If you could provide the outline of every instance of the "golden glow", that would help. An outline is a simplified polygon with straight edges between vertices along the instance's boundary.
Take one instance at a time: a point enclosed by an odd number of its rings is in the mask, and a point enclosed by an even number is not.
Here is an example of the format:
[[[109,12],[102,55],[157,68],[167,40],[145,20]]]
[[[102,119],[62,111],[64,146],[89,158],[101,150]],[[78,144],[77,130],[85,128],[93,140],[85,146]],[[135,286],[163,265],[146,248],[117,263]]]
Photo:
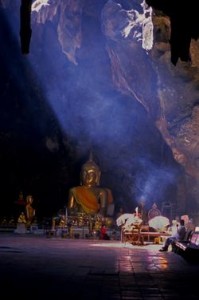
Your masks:
[[[92,242],[90,246],[95,247],[112,248],[120,248],[126,250],[124,249],[128,250],[120,253],[121,256],[116,265],[115,268],[118,269],[123,272],[132,272],[135,258],[138,254],[138,249],[141,253],[144,249],[145,251],[147,250],[148,255],[144,255],[145,259],[141,264],[142,266],[140,270],[141,273],[142,271],[142,267],[152,271],[156,271],[158,272],[166,270],[169,268],[169,264],[167,259],[165,253],[159,253],[160,245],[154,244],[148,244],[140,246],[138,245],[133,245],[129,243],[123,243],[119,241],[100,242],[101,241]],[[137,261],[139,262],[136,262],[136,267],[141,262]],[[136,250],[136,252],[133,251]]]
[[[95,243],[91,244],[91,246],[96,247],[102,247],[117,248],[121,248],[136,249],[140,249],[158,251],[160,249],[160,245],[154,244],[149,244],[138,246],[140,245],[133,245],[127,242],[128,243],[123,243],[119,241],[114,241],[108,242],[110,241],[104,242],[99,242],[98,244],[97,240]]]

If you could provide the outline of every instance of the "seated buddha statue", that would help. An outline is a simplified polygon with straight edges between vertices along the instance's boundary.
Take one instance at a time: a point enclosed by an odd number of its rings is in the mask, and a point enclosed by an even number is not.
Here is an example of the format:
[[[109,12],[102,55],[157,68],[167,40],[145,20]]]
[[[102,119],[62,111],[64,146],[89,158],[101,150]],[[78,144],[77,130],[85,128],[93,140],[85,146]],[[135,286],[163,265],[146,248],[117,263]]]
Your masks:
[[[103,217],[112,216],[114,208],[112,193],[110,189],[106,188],[100,187],[100,180],[101,172],[99,166],[94,162],[91,154],[88,161],[82,166],[80,176],[81,180],[79,186],[71,188],[69,191],[69,197],[68,201],[67,210],[68,215],[76,215],[79,213],[87,214],[92,216],[99,215]]]

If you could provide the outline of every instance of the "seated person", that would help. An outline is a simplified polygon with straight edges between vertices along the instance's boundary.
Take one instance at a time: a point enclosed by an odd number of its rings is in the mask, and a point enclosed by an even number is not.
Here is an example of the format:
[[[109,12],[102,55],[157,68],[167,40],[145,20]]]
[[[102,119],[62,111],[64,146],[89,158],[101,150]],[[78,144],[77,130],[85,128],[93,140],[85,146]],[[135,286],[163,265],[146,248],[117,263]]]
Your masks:
[[[183,240],[185,237],[186,233],[186,229],[185,225],[184,220],[181,219],[180,221],[180,225],[179,225],[177,230],[175,234],[171,236],[166,239],[164,245],[159,251],[168,251],[168,248],[174,241],[179,240]]]
[[[107,230],[105,225],[103,223],[100,230],[100,237],[98,237],[102,240],[109,240],[110,239],[107,233]]]
[[[172,220],[172,225],[168,226],[167,230],[165,231],[172,236],[175,236],[177,232],[178,228],[180,224],[177,220]]]
[[[67,211],[68,215],[77,215],[78,213],[82,213],[90,215],[94,215],[98,214],[104,217],[108,216],[112,216],[113,212],[113,198],[110,189],[100,187],[100,177],[101,173],[99,168],[97,164],[92,160],[91,156],[88,161],[82,166],[81,175],[81,185],[70,189],[69,192],[69,198],[67,207]]]

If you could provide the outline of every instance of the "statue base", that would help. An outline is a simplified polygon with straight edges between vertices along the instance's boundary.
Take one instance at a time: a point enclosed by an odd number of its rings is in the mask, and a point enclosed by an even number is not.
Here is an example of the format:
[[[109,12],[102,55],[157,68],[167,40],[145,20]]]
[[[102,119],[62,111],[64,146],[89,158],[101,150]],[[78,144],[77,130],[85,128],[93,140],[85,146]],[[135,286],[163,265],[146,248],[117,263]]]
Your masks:
[[[23,234],[27,233],[26,225],[23,223],[19,223],[18,222],[17,227],[14,232],[19,234]]]

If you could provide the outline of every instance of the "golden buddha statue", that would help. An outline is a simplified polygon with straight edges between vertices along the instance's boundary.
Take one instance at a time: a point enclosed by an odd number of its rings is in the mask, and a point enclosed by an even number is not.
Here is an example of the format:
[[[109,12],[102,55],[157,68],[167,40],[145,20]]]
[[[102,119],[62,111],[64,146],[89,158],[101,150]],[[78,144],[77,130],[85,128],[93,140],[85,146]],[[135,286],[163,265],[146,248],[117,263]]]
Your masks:
[[[26,203],[25,210],[27,225],[31,225],[35,217],[35,210],[32,206],[33,201],[33,197],[32,195],[28,195],[26,198]]]
[[[67,210],[69,216],[72,215],[84,214],[88,215],[93,216],[99,215],[103,217],[112,216],[114,209],[113,199],[111,190],[107,188],[100,187],[100,180],[101,172],[99,167],[93,160],[91,153],[89,159],[82,167],[80,176],[81,178],[80,186],[74,187],[69,190],[69,196]]]
[[[17,223],[21,223],[19,224],[23,223],[26,224],[26,218],[24,212],[21,212],[21,213],[18,218]]]

